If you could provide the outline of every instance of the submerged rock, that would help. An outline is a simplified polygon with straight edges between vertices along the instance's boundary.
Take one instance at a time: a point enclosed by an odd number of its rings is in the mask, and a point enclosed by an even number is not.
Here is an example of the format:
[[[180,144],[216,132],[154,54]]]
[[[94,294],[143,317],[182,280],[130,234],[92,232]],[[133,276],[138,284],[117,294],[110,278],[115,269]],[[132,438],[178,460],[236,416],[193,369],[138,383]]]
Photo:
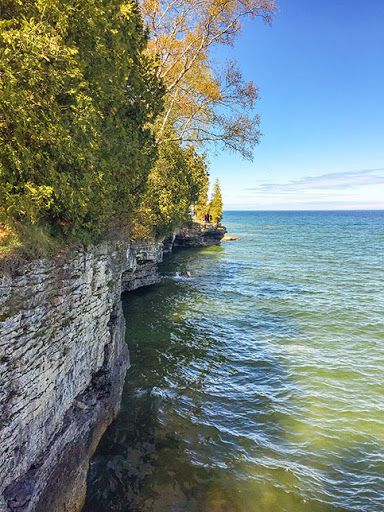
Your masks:
[[[223,242],[234,241],[238,240],[239,238],[239,237],[232,235],[225,234],[223,238],[222,239]]]
[[[191,277],[191,273],[188,271],[180,271],[182,272],[177,272],[175,273],[175,277],[185,277],[189,278]]]

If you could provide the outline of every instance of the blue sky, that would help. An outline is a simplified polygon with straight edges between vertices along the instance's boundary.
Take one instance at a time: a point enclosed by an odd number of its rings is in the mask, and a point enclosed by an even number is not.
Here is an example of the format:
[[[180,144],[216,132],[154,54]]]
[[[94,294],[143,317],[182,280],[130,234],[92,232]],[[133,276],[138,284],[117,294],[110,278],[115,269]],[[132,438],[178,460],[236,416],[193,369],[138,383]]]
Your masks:
[[[220,60],[236,57],[246,79],[253,80],[260,87],[260,99],[256,108],[261,117],[262,142],[255,149],[253,162],[245,161],[239,156],[232,153],[209,154],[211,178],[220,177],[226,209],[325,209],[384,208],[384,0],[279,0],[279,10],[270,28],[259,21],[247,23],[234,49],[226,49],[218,53]]]

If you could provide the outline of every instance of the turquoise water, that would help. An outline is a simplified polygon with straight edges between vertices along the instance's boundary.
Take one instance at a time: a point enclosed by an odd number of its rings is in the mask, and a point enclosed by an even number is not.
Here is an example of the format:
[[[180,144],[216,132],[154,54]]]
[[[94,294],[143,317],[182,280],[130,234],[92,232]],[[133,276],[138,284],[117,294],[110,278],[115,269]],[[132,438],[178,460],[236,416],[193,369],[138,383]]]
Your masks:
[[[317,512],[344,511],[379,512],[384,510],[384,212],[226,212],[224,222],[230,232],[241,238],[210,249],[180,251],[168,258],[161,269],[165,276],[162,284],[127,295],[124,300],[131,365],[124,390],[121,413],[102,440],[91,465],[86,512]],[[184,270],[191,272],[192,278],[177,278],[174,273]]]

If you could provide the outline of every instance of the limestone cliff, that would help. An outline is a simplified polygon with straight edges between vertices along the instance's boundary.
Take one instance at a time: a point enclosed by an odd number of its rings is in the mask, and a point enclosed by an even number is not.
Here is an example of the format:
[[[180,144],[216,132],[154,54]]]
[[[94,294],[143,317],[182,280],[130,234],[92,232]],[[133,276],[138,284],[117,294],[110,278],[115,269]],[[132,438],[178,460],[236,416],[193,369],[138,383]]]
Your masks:
[[[1,374],[0,397],[0,510],[19,511],[80,511],[85,491],[86,474],[90,457],[103,433],[118,410],[123,383],[128,363],[128,353],[124,338],[124,321],[121,309],[120,292],[159,281],[155,264],[162,258],[162,245],[157,243],[130,245],[126,243],[105,244],[77,252],[69,257],[20,263],[1,277],[0,286],[0,368]]]
[[[224,233],[204,230],[192,233],[190,229],[181,231],[164,242],[141,243],[113,242],[77,251],[51,259],[43,259],[15,264],[0,275],[0,512],[77,512],[81,509],[85,493],[86,477],[90,458],[105,430],[118,411],[125,374],[129,363],[129,355],[124,339],[125,326],[121,306],[121,293],[159,282],[157,264],[172,246],[200,246],[219,243]]]

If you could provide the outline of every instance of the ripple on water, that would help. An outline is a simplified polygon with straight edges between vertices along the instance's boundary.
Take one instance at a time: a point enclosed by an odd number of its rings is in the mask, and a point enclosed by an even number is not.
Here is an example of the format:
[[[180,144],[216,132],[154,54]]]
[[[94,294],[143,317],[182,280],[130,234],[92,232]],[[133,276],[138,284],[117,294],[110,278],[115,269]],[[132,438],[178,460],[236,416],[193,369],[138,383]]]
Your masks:
[[[124,305],[132,366],[127,375],[121,413],[103,439],[92,462],[85,512],[158,512],[379,512],[384,510],[384,408],[383,374],[384,370],[383,275],[384,212],[268,212],[226,213],[225,223],[241,240],[225,247],[177,252],[164,263],[163,271],[167,276],[163,284],[125,296]],[[192,278],[175,278],[175,272],[190,271]]]

